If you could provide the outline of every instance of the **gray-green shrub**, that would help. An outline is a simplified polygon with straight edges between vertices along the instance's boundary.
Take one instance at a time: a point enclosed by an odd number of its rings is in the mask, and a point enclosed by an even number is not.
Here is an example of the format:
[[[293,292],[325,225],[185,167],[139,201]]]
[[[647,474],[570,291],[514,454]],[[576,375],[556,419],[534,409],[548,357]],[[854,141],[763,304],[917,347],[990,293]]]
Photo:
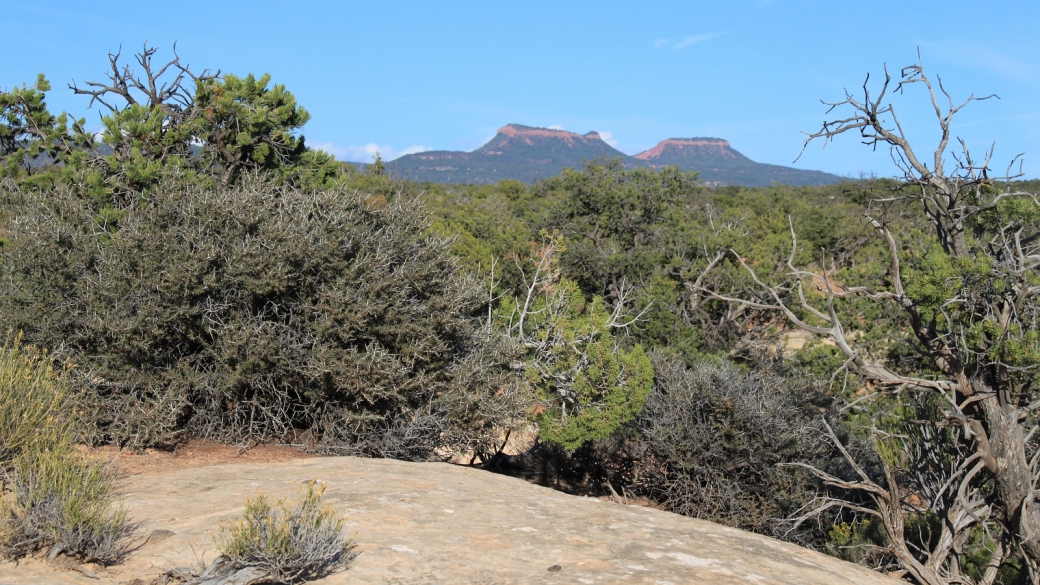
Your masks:
[[[768,368],[744,371],[727,362],[687,365],[659,354],[654,356],[655,386],[636,424],[639,444],[644,450],[636,461],[636,490],[675,512],[766,534],[783,535],[783,520],[809,502],[816,494],[813,479],[801,470],[779,464],[807,461],[825,467],[831,451],[819,433],[818,422],[825,398],[812,378],[779,372]],[[787,538],[802,539],[800,535],[788,533]]]
[[[485,294],[479,284],[458,272],[447,241],[429,235],[426,216],[416,201],[343,190],[304,191],[249,175],[232,188],[208,188],[172,174],[127,208],[102,210],[70,189],[19,192],[12,183],[0,184],[0,200],[8,211],[7,244],[0,251],[0,327],[23,329],[27,340],[77,364],[70,375],[88,440],[140,447],[173,442],[186,435],[241,441],[284,437],[353,452],[420,460],[445,450],[487,449],[501,431],[523,420],[523,402],[509,364],[514,348],[482,327]]]
[[[317,488],[313,480],[305,487],[297,501],[289,502],[283,499],[273,504],[262,492],[247,500],[242,519],[230,525],[223,525],[216,539],[218,548],[238,567],[256,567],[267,572],[271,581],[282,583],[292,583],[319,578],[343,566],[348,562],[350,541],[343,533],[346,518],[331,508],[320,508],[320,499],[325,489],[324,484]]]

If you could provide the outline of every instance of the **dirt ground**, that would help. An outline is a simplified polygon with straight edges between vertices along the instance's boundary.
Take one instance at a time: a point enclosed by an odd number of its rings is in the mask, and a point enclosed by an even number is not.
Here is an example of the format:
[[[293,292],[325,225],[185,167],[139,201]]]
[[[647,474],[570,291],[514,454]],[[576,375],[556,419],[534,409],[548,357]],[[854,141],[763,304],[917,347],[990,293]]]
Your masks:
[[[229,446],[206,440],[197,439],[189,441],[170,450],[148,449],[140,452],[124,449],[114,446],[106,446],[90,448],[80,447],[81,451],[89,457],[101,459],[110,464],[114,472],[121,477],[167,473],[187,469],[234,463],[268,463],[316,457],[293,446],[267,444],[244,447]]]

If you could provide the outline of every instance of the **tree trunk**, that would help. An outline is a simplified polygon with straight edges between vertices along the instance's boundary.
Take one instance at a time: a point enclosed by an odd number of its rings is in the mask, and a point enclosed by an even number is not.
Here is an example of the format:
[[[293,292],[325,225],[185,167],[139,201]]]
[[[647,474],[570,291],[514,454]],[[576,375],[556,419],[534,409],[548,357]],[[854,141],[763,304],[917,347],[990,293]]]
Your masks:
[[[1009,404],[1002,404],[995,395],[981,401],[981,409],[985,418],[990,450],[996,462],[995,478],[996,492],[1008,524],[1016,533],[1024,552],[1034,564],[1040,564],[1040,512],[1034,504],[1031,472],[1026,456],[1022,429],[1018,422],[1018,410]]]

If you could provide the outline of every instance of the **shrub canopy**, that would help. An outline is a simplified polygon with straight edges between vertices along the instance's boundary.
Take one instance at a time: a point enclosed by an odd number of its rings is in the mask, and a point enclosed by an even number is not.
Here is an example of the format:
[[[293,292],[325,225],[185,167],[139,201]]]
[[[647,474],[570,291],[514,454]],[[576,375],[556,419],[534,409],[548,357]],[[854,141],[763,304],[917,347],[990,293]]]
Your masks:
[[[638,458],[636,490],[651,497],[671,511],[753,531],[805,542],[814,537],[810,525],[798,533],[787,533],[779,522],[812,501],[817,492],[803,471],[783,464],[809,461],[826,468],[833,453],[820,438],[818,414],[829,398],[821,392],[821,384],[801,375],[782,372],[777,367],[743,371],[725,361],[717,363],[702,362],[690,367],[659,353],[654,355],[655,387],[635,424],[644,455]]]
[[[463,449],[496,440],[499,430],[516,423],[524,411],[509,367],[510,345],[482,328],[483,290],[458,271],[445,240],[429,236],[425,216],[414,201],[335,190],[309,192],[250,175],[233,188],[206,187],[171,172],[145,198],[108,218],[72,189],[20,192],[13,183],[0,184],[0,194],[9,213],[7,245],[0,249],[0,327],[25,331],[26,342],[53,349],[76,365],[72,372],[88,440],[140,447],[171,442],[185,434],[238,442],[304,433],[307,440],[382,455],[423,458],[442,446]]]

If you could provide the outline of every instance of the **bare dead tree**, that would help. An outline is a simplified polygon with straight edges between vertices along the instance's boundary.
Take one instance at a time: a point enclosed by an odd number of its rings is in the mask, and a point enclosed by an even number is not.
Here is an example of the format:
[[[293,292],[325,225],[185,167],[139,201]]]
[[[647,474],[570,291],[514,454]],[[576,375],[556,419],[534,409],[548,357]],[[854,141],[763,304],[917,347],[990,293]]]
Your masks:
[[[149,126],[151,131],[140,136],[114,135],[108,137],[118,157],[130,157],[130,146],[135,139],[147,139],[146,149],[155,157],[173,154],[187,156],[191,154],[189,141],[180,136],[175,140],[164,140],[168,134],[189,132],[188,124],[200,115],[194,105],[194,86],[206,81],[220,78],[221,71],[211,74],[207,69],[197,75],[181,62],[174,43],[174,59],[160,65],[152,61],[159,47],[149,47],[146,41],[141,52],[134,55],[139,71],[129,64],[121,63],[121,49],[108,55],[110,71],[106,75],[107,81],[87,81],[84,88],[74,82],[68,85],[76,95],[90,95],[90,108],[97,102],[116,115],[131,109],[141,109],[139,117],[144,116],[152,122]]]
[[[533,254],[534,268],[529,281],[523,268],[517,262],[524,284],[521,291],[523,299],[516,298],[506,331],[509,336],[522,342],[526,347],[543,352],[565,344],[574,344],[577,340],[567,340],[539,335],[537,329],[542,330],[547,327],[559,335],[559,321],[565,318],[569,300],[563,290],[556,287],[561,277],[557,263],[559,254],[564,248],[562,237],[555,233],[544,238]],[[604,329],[612,331],[616,330],[623,334],[630,328],[645,320],[644,316],[652,305],[648,304],[637,314],[632,315],[630,311],[634,287],[622,278],[617,285],[616,301],[603,325]],[[530,319],[540,317],[544,322],[541,328],[530,326]]]
[[[992,503],[977,479],[986,466],[978,455],[959,442],[957,427],[942,420],[912,420],[900,425],[897,432],[887,431],[879,424],[880,416],[875,411],[868,426],[871,441],[879,452],[875,462],[881,467],[874,473],[869,472],[842,442],[829,424],[824,421],[827,437],[840,453],[851,472],[851,477],[841,477],[805,463],[791,464],[806,469],[839,494],[819,497],[792,519],[794,528],[830,509],[837,508],[877,519],[884,528],[889,541],[869,552],[875,568],[910,575],[918,582],[926,585],[967,584],[991,585],[998,575],[998,570],[1010,552],[1008,535],[998,517],[994,517]],[[984,545],[991,547],[992,554],[979,581],[973,581],[965,572],[959,557],[979,526],[984,531]]]
[[[997,539],[1001,556],[1020,550],[1035,581],[1040,577],[1040,510],[1036,504],[1040,458],[1035,441],[1040,337],[1036,336],[1040,289],[1040,203],[1036,195],[1011,189],[1017,155],[1005,174],[1006,188],[998,190],[989,176],[992,147],[981,161],[974,159],[961,139],[959,152],[949,153],[952,118],[971,102],[992,98],[971,96],[956,105],[938,77],[934,83],[919,63],[903,68],[893,94],[919,84],[926,89],[939,126],[939,141],[928,159],[919,155],[906,136],[893,106],[884,102],[893,82],[888,72],[876,98],[871,95],[868,75],[861,98],[847,92],[844,100],[826,104],[830,111],[852,109],[848,117],[825,122],[820,130],[807,136],[806,145],[818,139],[827,143],[843,133],[855,131],[872,147],[888,145],[904,185],[897,197],[879,198],[875,202],[920,206],[933,231],[938,251],[908,270],[904,244],[883,217],[865,216],[888,251],[887,283],[881,287],[836,285],[825,257],[819,273],[794,266],[795,232],[792,224],[792,254],[787,263],[791,285],[767,284],[735,250],[727,253],[748,272],[757,289],[754,294],[725,294],[699,286],[700,293],[738,306],[782,313],[793,326],[831,339],[847,360],[843,366],[870,381],[875,391],[866,401],[905,392],[936,395],[942,402],[944,420],[963,429],[962,443],[971,449],[950,472],[950,487],[963,496],[933,510],[951,530],[939,548],[897,554],[903,567],[923,583],[956,583],[955,556],[949,553],[966,531],[992,513],[1006,529]],[[854,321],[841,313],[835,300],[844,297],[860,298],[890,306],[902,319],[911,345],[929,369],[916,371],[884,360],[848,332]],[[885,486],[861,474],[854,482],[829,478],[833,486],[869,493],[875,505],[866,508],[841,499],[828,504],[881,516],[894,541],[901,539],[900,521],[905,505],[898,478],[886,472]],[[806,297],[806,282],[820,294]]]

